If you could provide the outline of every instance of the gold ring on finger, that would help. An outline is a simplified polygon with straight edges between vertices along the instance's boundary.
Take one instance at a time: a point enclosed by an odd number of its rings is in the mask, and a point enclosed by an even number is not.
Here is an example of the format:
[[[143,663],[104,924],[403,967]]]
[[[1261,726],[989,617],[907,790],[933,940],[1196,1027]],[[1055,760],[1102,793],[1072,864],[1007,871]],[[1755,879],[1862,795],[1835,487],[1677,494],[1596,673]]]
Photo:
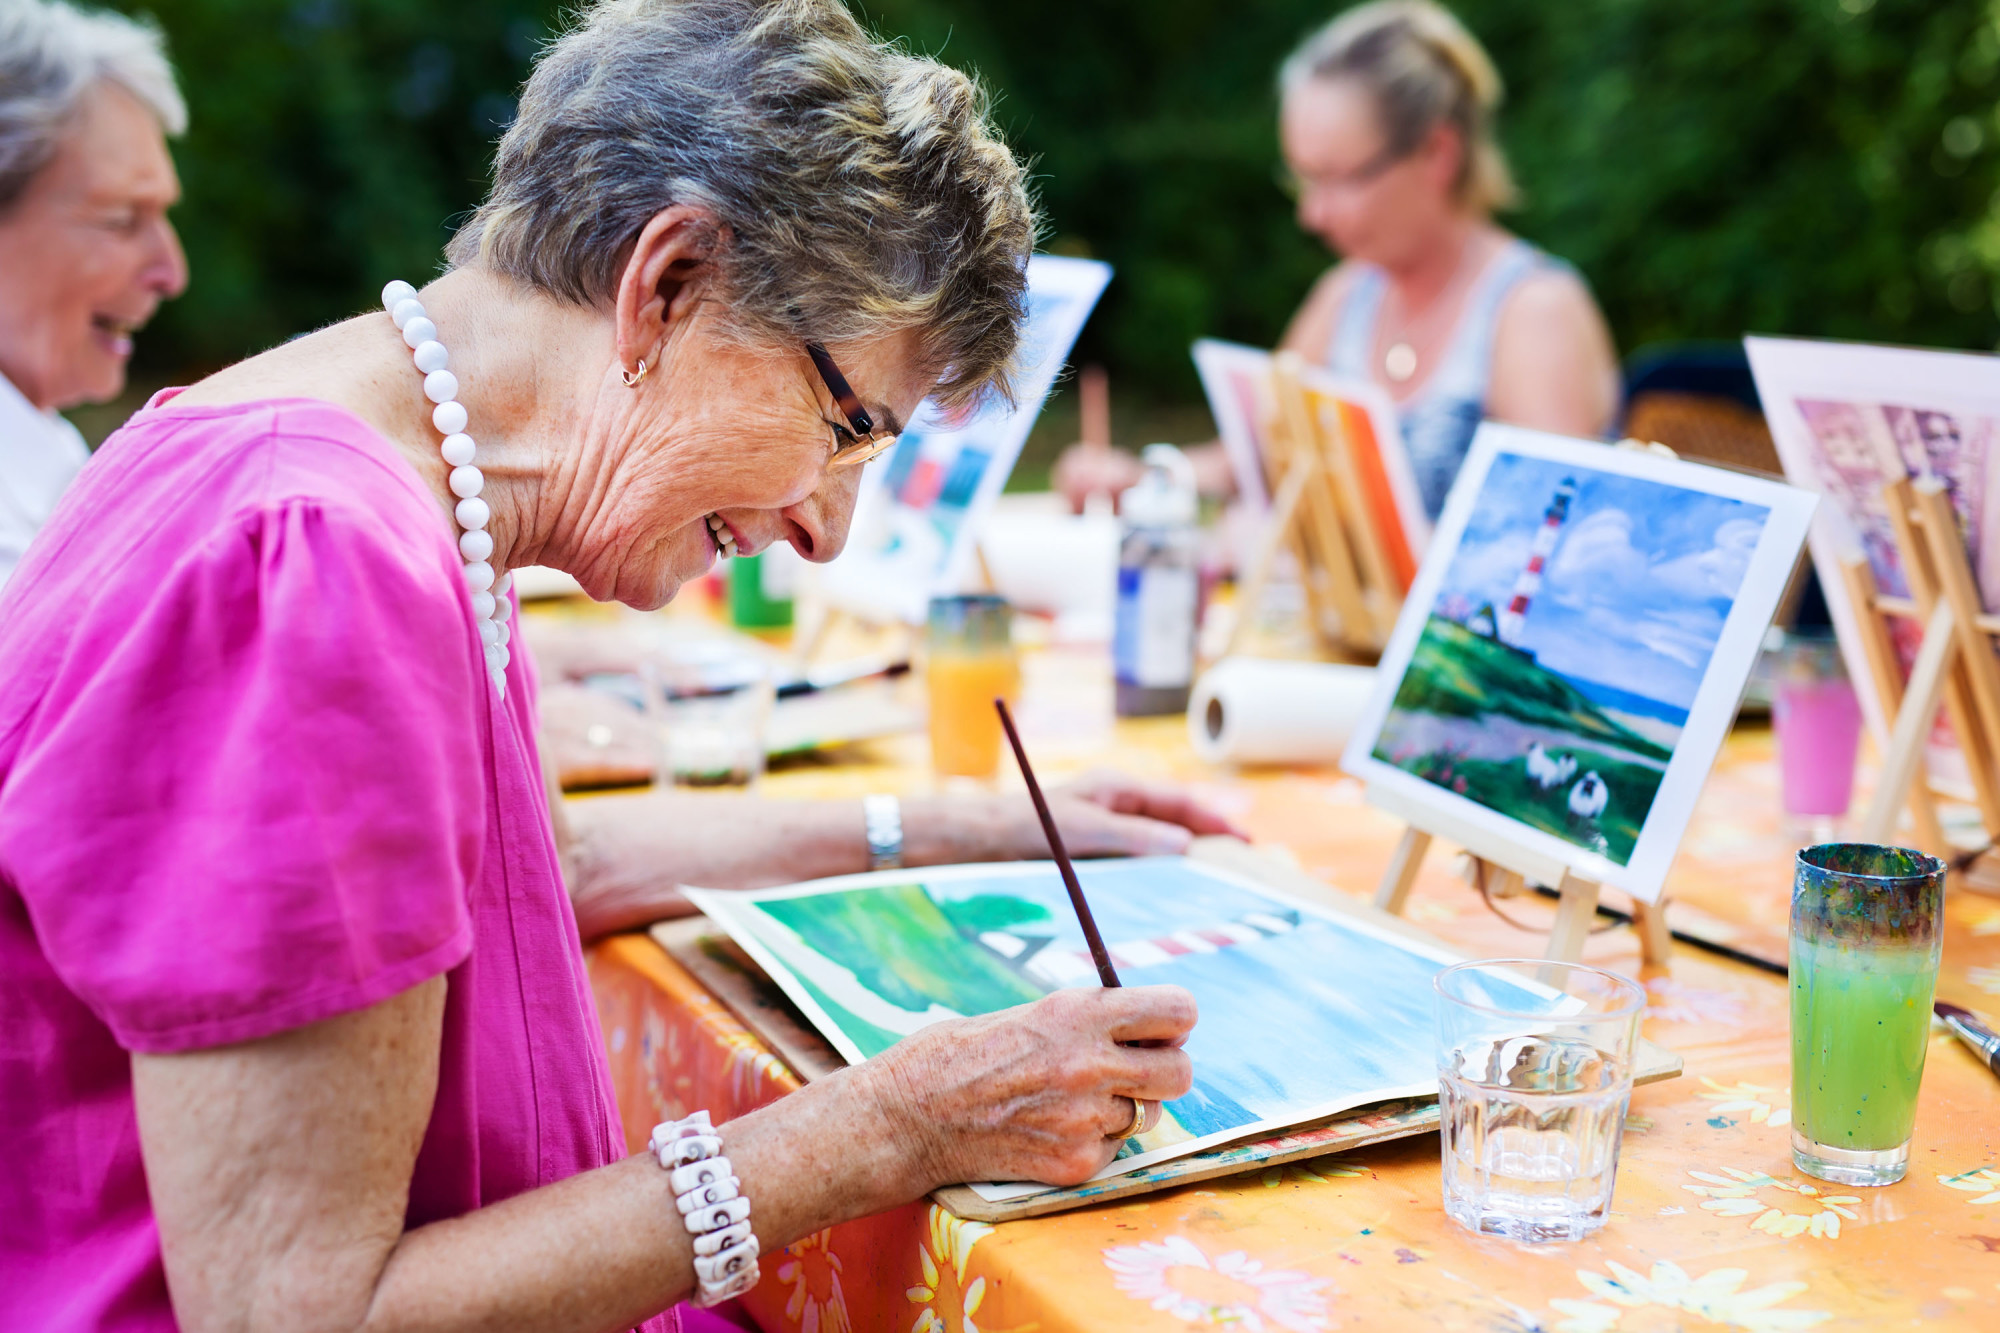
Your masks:
[[[1114,1136],[1122,1141],[1137,1137],[1151,1130],[1157,1124],[1161,1114],[1161,1106],[1159,1102],[1134,1098],[1128,1098],[1133,1104],[1133,1118],[1124,1129]]]

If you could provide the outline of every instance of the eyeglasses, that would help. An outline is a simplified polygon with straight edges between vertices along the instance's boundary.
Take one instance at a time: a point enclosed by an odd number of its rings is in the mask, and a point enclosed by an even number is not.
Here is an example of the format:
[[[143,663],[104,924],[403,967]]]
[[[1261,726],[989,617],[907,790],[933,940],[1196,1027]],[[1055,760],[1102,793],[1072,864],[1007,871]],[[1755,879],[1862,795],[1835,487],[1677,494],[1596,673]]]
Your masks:
[[[896,443],[897,435],[876,429],[872,418],[823,346],[816,343],[806,343],[806,349],[822,380],[849,424],[851,439],[838,445],[828,463],[829,468],[862,465]]]
[[[1411,155],[1390,144],[1359,167],[1347,172],[1305,175],[1296,174],[1288,165],[1281,164],[1274,169],[1274,177],[1280,189],[1295,201],[1318,189],[1354,190],[1370,184]]]

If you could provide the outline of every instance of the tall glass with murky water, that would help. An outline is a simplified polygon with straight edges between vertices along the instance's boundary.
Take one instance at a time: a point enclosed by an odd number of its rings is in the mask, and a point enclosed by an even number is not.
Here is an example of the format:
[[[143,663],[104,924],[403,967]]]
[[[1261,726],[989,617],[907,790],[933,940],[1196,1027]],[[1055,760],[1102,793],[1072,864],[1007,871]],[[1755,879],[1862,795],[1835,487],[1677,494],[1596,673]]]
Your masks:
[[[1582,1239],[1602,1228],[1609,1210],[1633,1074],[1633,1059],[1646,992],[1632,980],[1595,968],[1526,958],[1464,963],[1441,971],[1436,978],[1444,1207],[1453,1220],[1475,1232],[1531,1243]]]
[[[1912,849],[1866,844],[1833,844],[1804,848],[1797,857],[1790,930],[1793,1161],[1801,1172],[1842,1185],[1880,1186],[1900,1181],[1907,1169],[1940,959],[1945,865],[1937,858]]]

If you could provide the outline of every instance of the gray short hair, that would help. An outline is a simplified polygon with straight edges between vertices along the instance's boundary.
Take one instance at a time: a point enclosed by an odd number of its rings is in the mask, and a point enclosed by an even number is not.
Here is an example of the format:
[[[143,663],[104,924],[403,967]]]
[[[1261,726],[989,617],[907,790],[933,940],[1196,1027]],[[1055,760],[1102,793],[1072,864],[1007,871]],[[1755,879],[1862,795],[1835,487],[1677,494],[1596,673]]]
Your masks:
[[[186,129],[187,112],[157,27],[112,13],[80,9],[60,0],[0,0],[0,211],[9,208],[54,155],[66,125],[87,92],[101,80],[109,79],[129,91],[156,115],[167,135],[178,135]]]
[[[967,75],[870,38],[838,0],[599,0],[543,52],[525,87],[516,120],[499,144],[492,194],[451,242],[451,262],[492,268],[571,302],[608,302],[633,241],[654,214],[677,203],[710,211],[730,242],[718,260],[738,326],[751,338],[835,343],[915,330],[946,405],[968,402],[990,387],[1005,394],[1025,312],[1025,265],[1037,228],[1020,165],[988,124],[986,97]]]
[[[1280,74],[1280,92],[1287,93],[1313,79],[1355,78],[1375,100],[1389,153],[1397,158],[1414,152],[1435,126],[1447,122],[1458,129],[1465,150],[1456,187],[1460,201],[1482,213],[1515,205],[1519,197],[1493,130],[1493,119],[1504,93],[1501,78],[1483,47],[1450,12],[1432,0],[1375,0],[1344,12],[1307,38],[1285,61]]]

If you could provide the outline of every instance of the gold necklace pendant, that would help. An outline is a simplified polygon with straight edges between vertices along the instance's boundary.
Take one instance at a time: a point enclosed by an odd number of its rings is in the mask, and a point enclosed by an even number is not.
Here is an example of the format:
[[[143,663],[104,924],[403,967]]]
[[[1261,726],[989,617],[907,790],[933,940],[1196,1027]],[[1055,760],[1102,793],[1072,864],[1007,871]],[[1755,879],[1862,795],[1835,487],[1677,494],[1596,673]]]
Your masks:
[[[1418,358],[1415,349],[1407,342],[1397,342],[1388,348],[1384,356],[1384,371],[1391,380],[1400,383],[1406,382],[1417,372]]]

